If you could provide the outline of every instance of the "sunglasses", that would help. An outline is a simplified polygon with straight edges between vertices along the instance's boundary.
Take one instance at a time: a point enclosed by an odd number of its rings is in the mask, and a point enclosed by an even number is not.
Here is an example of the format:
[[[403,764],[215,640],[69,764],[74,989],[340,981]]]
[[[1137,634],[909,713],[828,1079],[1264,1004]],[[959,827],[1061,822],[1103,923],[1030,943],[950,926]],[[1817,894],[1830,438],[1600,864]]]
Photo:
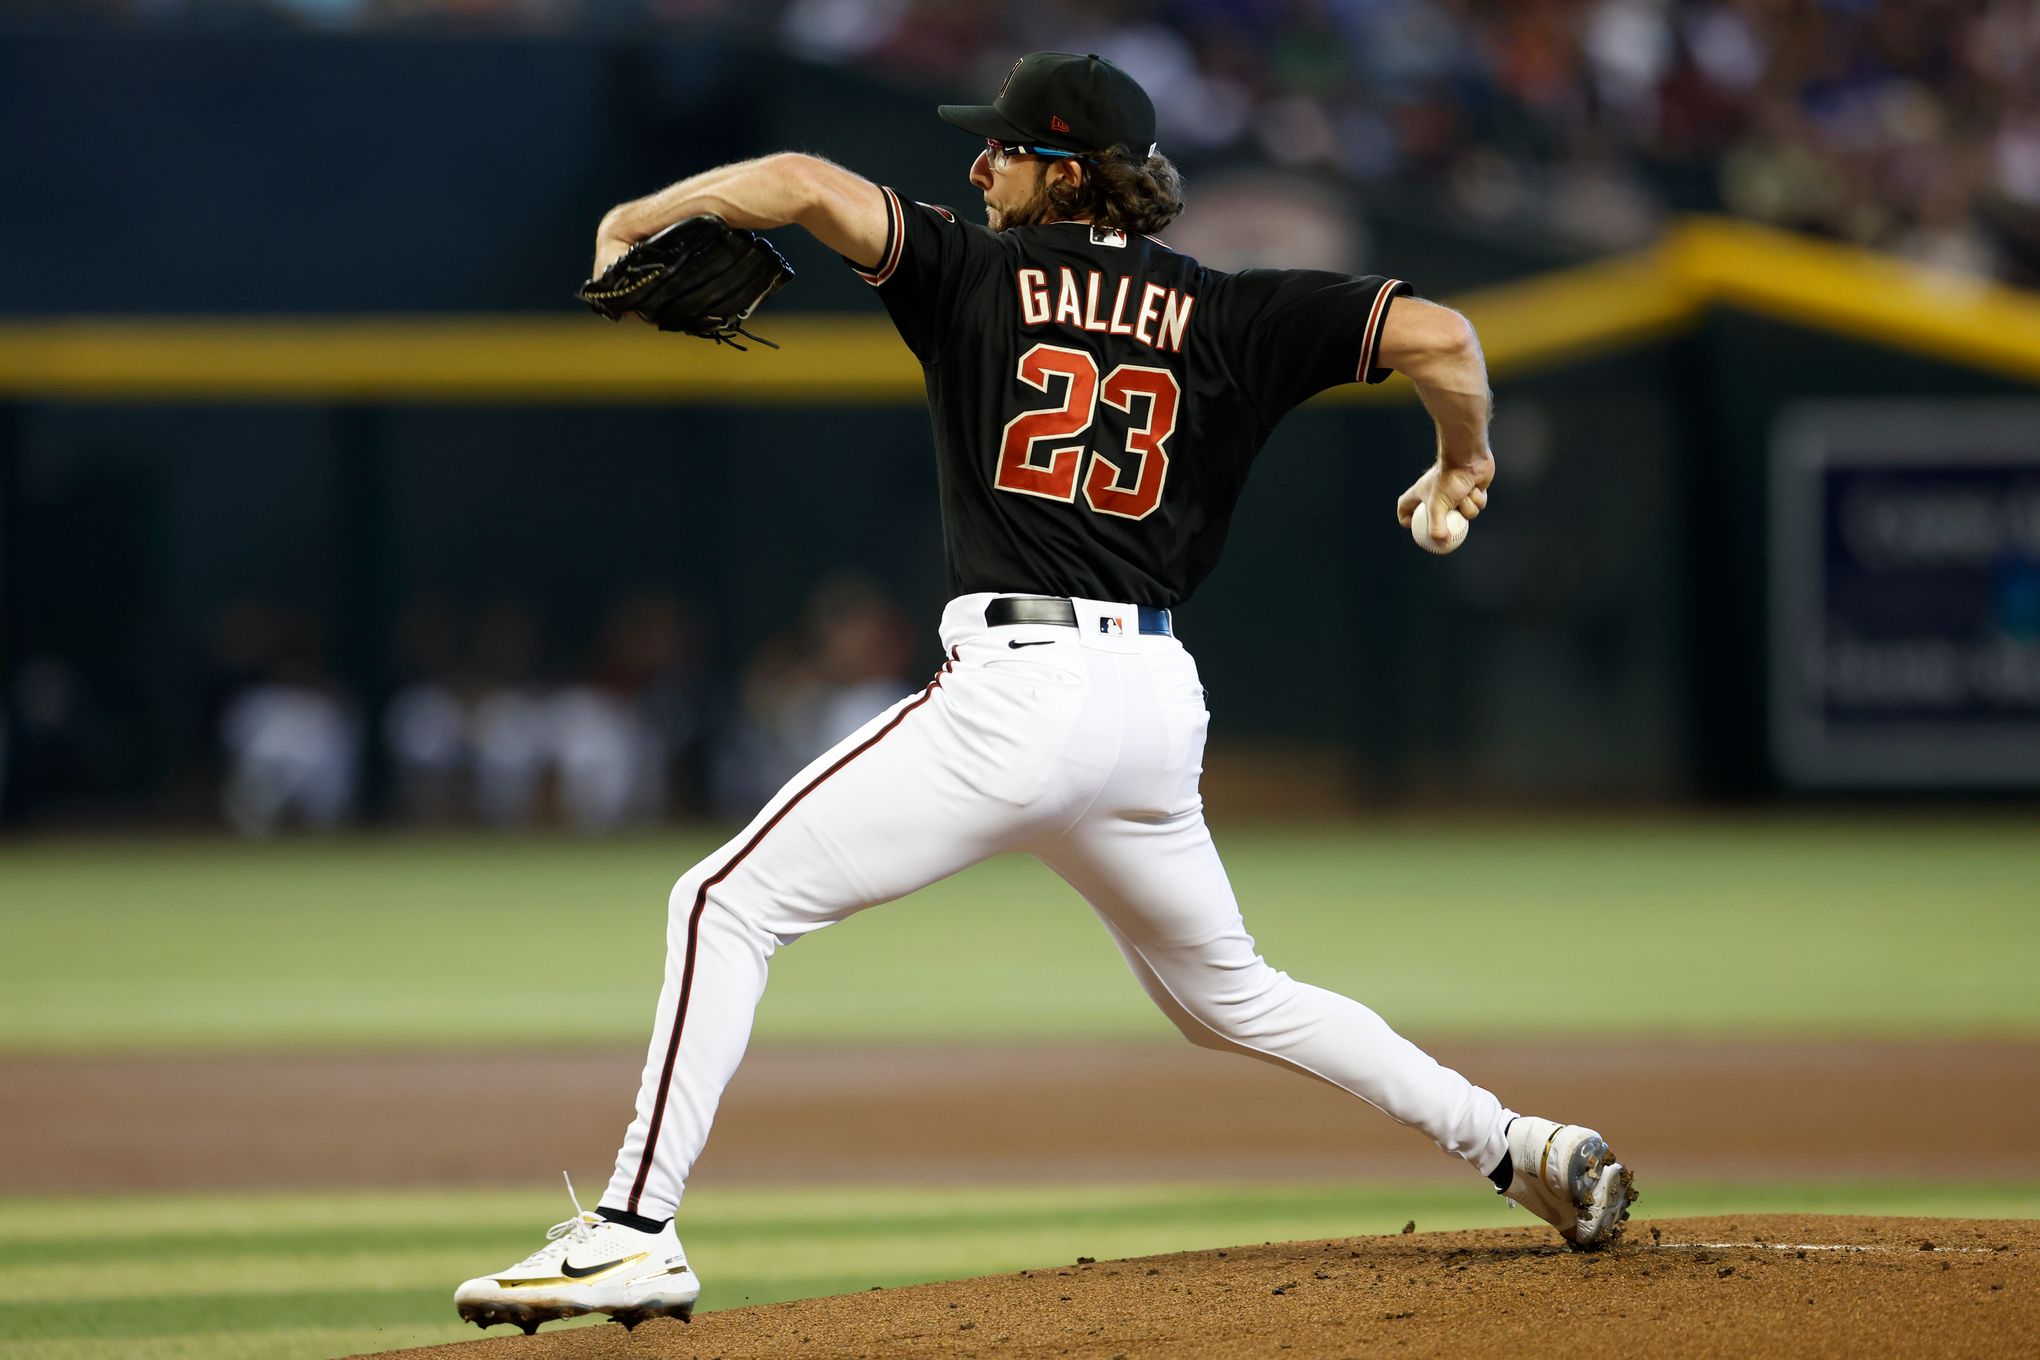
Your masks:
[[[1004,166],[1010,156],[1028,155],[1089,161],[1080,153],[1055,148],[1008,143],[988,138],[986,142],[987,152],[995,164]]]

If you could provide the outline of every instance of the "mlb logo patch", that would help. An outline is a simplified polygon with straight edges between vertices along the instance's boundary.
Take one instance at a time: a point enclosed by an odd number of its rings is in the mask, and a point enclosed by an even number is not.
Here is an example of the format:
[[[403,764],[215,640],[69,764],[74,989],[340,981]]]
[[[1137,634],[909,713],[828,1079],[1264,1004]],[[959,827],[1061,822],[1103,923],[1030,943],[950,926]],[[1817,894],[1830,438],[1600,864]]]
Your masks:
[[[1119,617],[1104,616],[1099,618],[1099,627],[1101,633],[1112,635],[1123,635],[1123,620]]]
[[[1094,245],[1124,248],[1127,241],[1126,233],[1119,230],[1093,226],[1090,233],[1091,243]]]

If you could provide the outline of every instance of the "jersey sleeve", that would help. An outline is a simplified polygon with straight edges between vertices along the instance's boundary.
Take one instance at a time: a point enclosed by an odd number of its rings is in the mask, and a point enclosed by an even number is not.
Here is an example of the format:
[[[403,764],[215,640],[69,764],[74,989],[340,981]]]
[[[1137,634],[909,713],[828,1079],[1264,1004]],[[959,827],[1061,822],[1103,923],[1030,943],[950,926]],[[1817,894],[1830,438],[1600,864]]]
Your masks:
[[[1379,276],[1352,276],[1315,270],[1248,270],[1229,277],[1225,294],[1228,316],[1222,332],[1233,340],[1235,368],[1258,408],[1270,423],[1297,404],[1333,386],[1354,382],[1380,383],[1393,372],[1377,362],[1380,337],[1393,298],[1412,292],[1405,281]]]
[[[847,259],[854,272],[875,288],[903,339],[923,363],[933,363],[944,347],[958,306],[991,270],[1000,250],[990,230],[961,221],[949,209],[904,198],[890,187],[881,186],[888,215],[886,247],[879,260],[871,265]]]

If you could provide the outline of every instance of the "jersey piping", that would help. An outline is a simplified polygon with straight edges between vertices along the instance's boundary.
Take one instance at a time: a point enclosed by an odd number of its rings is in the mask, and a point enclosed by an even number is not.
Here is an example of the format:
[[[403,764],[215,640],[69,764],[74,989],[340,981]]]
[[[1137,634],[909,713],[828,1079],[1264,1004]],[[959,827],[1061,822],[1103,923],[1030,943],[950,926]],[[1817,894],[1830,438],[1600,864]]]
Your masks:
[[[1376,294],[1366,327],[1359,361],[1353,381],[1363,383],[1373,381],[1369,375],[1378,367],[1377,358],[1380,334],[1390,301],[1408,286],[1401,279],[1388,279]]]
[[[871,286],[880,287],[891,279],[898,266],[904,248],[905,236],[901,205],[895,192],[889,187],[881,186],[887,212],[887,229],[886,244],[877,266],[870,271],[854,265],[852,270]]]

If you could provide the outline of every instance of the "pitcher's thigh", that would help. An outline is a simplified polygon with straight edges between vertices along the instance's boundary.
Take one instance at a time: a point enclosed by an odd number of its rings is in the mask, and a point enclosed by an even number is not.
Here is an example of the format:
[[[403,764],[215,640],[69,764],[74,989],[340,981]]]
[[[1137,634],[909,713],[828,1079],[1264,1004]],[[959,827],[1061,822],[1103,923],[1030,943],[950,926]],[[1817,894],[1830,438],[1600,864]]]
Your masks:
[[[907,894],[1011,846],[1016,834],[1014,809],[973,792],[956,774],[956,754],[939,687],[932,687],[869,723],[789,781],[738,836],[683,875],[673,894],[676,914],[706,900],[727,907],[760,929],[788,939],[844,918],[858,910]]]

